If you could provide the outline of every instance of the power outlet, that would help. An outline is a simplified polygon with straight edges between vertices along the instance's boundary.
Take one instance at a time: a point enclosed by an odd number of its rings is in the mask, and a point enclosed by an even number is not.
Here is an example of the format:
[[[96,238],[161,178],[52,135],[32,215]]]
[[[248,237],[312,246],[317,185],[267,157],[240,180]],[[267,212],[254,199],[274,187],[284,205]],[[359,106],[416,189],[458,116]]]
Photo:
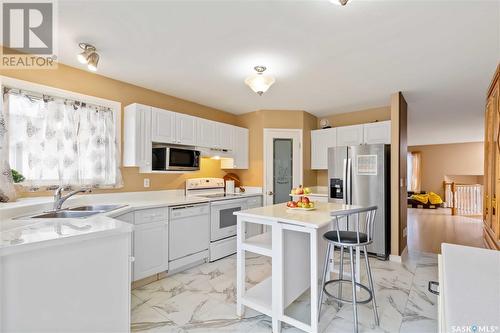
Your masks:
[[[149,178],[145,178],[144,181],[144,186],[145,188],[149,188],[150,186],[150,180]]]

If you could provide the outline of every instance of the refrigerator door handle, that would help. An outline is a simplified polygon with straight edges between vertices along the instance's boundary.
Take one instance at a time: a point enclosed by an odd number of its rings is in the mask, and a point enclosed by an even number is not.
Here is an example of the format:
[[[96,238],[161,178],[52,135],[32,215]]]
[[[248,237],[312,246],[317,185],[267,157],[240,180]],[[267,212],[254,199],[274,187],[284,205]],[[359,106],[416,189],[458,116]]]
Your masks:
[[[352,197],[351,190],[352,192],[351,183],[351,179],[352,167],[351,158],[348,158],[347,163],[347,188],[346,192],[347,194],[347,204],[352,204]]]
[[[347,169],[347,159],[344,159],[343,162],[343,193],[344,199],[343,197],[344,204],[348,204],[347,197],[347,185],[346,181]]]

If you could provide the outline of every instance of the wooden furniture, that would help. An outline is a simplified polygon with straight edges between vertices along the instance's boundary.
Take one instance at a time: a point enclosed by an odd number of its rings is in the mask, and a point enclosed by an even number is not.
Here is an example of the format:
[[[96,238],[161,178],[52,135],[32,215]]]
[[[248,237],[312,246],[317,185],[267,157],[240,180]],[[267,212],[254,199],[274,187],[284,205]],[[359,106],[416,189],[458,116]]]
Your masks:
[[[329,147],[349,146],[365,144],[391,144],[391,120],[378,122],[333,128],[321,129],[311,131],[311,169],[316,170],[324,170],[328,169],[327,153]]]
[[[485,151],[484,158],[484,197],[483,222],[484,242],[487,248],[500,250],[500,221],[498,213],[498,203],[497,199],[500,194],[500,142],[499,138],[500,130],[500,77],[500,65],[498,65],[487,95],[485,121],[485,134],[484,147]]]

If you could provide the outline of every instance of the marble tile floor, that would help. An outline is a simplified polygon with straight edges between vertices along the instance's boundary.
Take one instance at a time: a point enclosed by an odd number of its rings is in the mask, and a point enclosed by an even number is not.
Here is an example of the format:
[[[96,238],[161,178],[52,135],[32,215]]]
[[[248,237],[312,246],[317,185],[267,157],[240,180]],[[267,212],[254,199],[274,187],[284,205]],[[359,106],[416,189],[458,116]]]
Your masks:
[[[236,291],[235,287],[236,275],[236,257],[232,256],[212,263],[208,263],[168,277],[132,291],[132,320],[131,331],[136,332],[191,332],[195,333],[212,332],[234,332],[271,333],[271,321],[269,317],[260,314],[250,309],[246,309],[245,318],[240,320],[236,315]],[[374,326],[372,309],[370,305],[358,305],[360,332],[411,332],[426,333],[437,332],[437,297],[427,291],[428,280],[437,280],[437,254],[413,253],[406,256],[402,263],[370,259],[376,287],[376,296],[380,320],[380,327]],[[323,307],[320,325],[323,332],[352,332],[352,307],[348,304],[340,308],[331,300],[326,300]],[[261,281],[271,274],[271,262],[270,258],[247,254],[247,288]],[[284,324],[282,331],[286,333],[303,332],[297,329]],[[304,299],[299,299],[296,303],[302,302],[307,306],[308,296]],[[349,289],[347,285],[343,294],[349,297]],[[366,280],[366,274],[362,265],[362,275]]]

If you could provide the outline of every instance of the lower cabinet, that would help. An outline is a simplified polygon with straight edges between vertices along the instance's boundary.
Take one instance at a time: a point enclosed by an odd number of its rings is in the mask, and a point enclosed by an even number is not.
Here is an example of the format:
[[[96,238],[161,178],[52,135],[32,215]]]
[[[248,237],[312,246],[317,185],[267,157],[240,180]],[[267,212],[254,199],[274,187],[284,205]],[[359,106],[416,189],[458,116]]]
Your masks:
[[[133,242],[133,249],[135,258],[133,272],[133,281],[138,280],[166,270],[168,269],[168,222],[156,222],[137,225],[134,231]]]
[[[168,253],[169,249],[168,244],[168,230],[169,226],[168,221],[168,208],[164,207],[163,208],[145,209],[138,210],[115,217],[118,220],[129,223],[134,224],[134,229],[132,239],[132,253],[134,260],[132,270],[132,281],[136,281],[168,270]]]

